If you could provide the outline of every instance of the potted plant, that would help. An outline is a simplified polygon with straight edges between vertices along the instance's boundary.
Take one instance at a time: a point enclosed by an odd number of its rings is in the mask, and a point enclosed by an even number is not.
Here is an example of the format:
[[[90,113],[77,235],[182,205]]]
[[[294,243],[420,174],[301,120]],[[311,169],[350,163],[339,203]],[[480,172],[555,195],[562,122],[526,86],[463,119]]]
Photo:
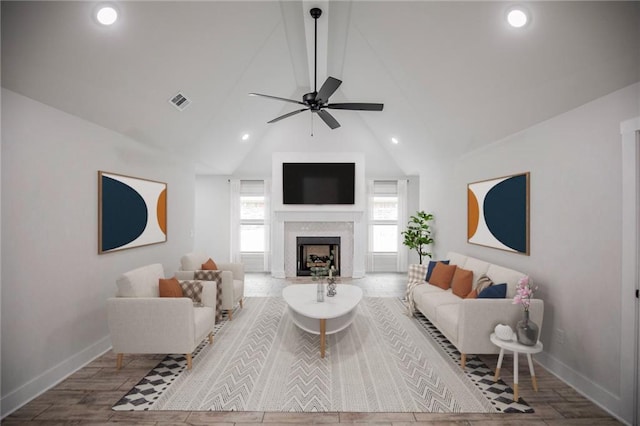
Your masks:
[[[418,211],[415,215],[411,216],[407,225],[407,229],[401,233],[404,237],[403,245],[407,246],[409,249],[416,250],[419,256],[419,262],[421,265],[423,261],[423,257],[427,256],[431,259],[432,253],[428,251],[429,245],[433,244],[432,232],[430,227],[429,222],[433,220],[433,214],[422,211]]]

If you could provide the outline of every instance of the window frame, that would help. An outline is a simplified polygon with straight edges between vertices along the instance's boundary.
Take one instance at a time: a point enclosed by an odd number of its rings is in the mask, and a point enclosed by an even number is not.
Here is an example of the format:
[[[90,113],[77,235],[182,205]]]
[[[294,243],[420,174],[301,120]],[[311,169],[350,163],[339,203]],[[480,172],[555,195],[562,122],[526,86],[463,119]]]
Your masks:
[[[244,251],[242,248],[242,228],[246,225],[255,225],[262,226],[263,232],[266,225],[265,223],[266,211],[266,197],[264,193],[260,193],[256,191],[242,191],[242,187],[239,196],[239,229],[238,228],[239,236],[239,250],[240,254],[264,254],[268,251],[266,245],[268,242],[263,238],[263,249],[260,251]],[[263,209],[262,219],[245,219],[242,217],[243,207],[242,209],[243,202],[243,198],[248,198],[246,197],[260,198],[262,199]]]
[[[373,193],[371,199],[371,214],[370,225],[371,231],[370,235],[371,241],[371,251],[373,254],[380,255],[388,254],[389,255],[398,254],[399,250],[398,238],[400,229],[398,217],[399,215],[399,203],[398,194],[391,194],[389,193],[379,194]],[[396,230],[395,235],[395,251],[376,251],[375,248],[376,242],[374,228],[377,226],[395,226]],[[396,208],[396,219],[375,219],[376,203],[376,198],[392,198],[395,200]]]

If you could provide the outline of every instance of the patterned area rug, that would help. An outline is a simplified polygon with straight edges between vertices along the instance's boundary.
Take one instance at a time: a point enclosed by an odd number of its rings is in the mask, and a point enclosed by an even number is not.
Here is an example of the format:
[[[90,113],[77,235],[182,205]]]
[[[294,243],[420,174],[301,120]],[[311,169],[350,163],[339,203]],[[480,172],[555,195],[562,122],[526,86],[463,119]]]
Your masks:
[[[364,298],[358,308],[358,316],[348,328],[327,338],[326,358],[319,358],[319,336],[304,332],[294,325],[282,298],[246,298],[244,309],[234,312],[233,321],[224,321],[217,326],[214,345],[203,344],[195,351],[192,371],[186,371],[186,361],[183,356],[169,355],[114,406],[114,410],[264,411],[279,412],[534,412],[522,399],[517,404],[511,400],[512,390],[501,381],[493,382],[493,373],[477,358],[468,358],[466,371],[459,368],[459,354],[424,317],[412,318],[405,316],[405,304],[397,298]]]

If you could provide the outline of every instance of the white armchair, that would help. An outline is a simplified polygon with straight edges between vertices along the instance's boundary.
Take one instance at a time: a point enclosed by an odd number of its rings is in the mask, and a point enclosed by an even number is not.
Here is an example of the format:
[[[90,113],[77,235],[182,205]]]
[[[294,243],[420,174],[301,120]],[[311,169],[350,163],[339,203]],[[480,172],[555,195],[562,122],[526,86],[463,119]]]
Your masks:
[[[240,263],[217,263],[218,269],[222,271],[220,275],[221,279],[221,309],[227,311],[229,320],[232,320],[232,315],[233,309],[238,303],[241,308],[243,307],[244,287],[244,265]],[[198,253],[188,253],[181,257],[181,270],[176,272],[176,278],[186,280],[192,280],[196,271],[201,270],[203,265],[210,257],[204,254]]]
[[[213,330],[215,322],[216,290],[215,283],[202,281],[202,306],[196,307],[189,297],[159,297],[159,279],[164,278],[163,268],[161,264],[153,264],[127,272],[117,279],[117,296],[107,300],[108,323],[113,350],[117,355],[117,369],[122,368],[123,354],[128,353],[158,353],[185,354],[187,361],[187,370],[192,368],[192,353],[202,340],[209,337],[209,344],[213,343]]]

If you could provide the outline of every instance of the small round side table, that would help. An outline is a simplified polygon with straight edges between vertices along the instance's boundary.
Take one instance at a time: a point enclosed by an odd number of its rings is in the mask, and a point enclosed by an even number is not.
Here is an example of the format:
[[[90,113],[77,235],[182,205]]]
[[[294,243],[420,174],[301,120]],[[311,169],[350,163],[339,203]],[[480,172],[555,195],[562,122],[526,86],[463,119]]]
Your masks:
[[[539,341],[533,346],[523,345],[514,340],[501,340],[493,332],[490,336],[491,342],[500,348],[499,356],[495,374],[494,381],[498,380],[500,376],[500,371],[504,355],[504,351],[508,350],[513,352],[513,365],[514,369],[513,373],[514,379],[514,389],[513,400],[518,402],[518,356],[520,352],[526,354],[532,381],[533,388],[537,392],[538,388],[533,365],[531,355],[543,351],[543,344]]]

